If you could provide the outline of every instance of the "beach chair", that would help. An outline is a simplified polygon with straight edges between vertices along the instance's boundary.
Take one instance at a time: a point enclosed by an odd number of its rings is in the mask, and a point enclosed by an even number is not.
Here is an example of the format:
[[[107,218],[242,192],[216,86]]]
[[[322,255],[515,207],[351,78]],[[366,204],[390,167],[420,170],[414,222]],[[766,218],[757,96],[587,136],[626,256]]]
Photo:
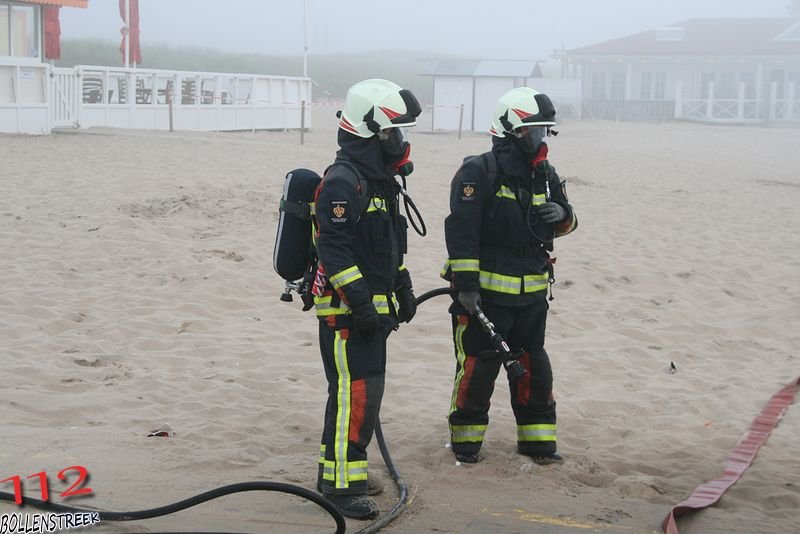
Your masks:
[[[196,84],[194,79],[183,79],[181,86],[181,105],[192,105],[196,103]]]
[[[136,82],[136,104],[148,104],[151,102],[152,94],[152,90],[145,87],[143,79],[137,77]]]
[[[102,96],[103,84],[101,78],[89,77],[84,77],[82,81],[82,87],[83,103],[102,103]]]

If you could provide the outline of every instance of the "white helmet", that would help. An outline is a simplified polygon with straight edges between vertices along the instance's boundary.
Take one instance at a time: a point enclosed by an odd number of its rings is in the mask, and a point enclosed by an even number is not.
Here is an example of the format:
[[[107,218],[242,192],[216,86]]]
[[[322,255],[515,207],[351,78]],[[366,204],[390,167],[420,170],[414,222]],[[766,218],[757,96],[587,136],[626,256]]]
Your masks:
[[[362,138],[368,138],[378,134],[382,130],[390,128],[414,126],[416,122],[416,118],[421,112],[421,108],[417,100],[411,91],[404,89],[392,82],[382,79],[368,79],[355,84],[349,89],[345,100],[344,111],[340,113],[339,128]]]
[[[523,126],[554,126],[556,111],[550,99],[546,94],[540,93],[529,87],[517,87],[507,92],[498,100],[490,129],[490,133],[498,137],[505,137],[505,133],[510,133]]]

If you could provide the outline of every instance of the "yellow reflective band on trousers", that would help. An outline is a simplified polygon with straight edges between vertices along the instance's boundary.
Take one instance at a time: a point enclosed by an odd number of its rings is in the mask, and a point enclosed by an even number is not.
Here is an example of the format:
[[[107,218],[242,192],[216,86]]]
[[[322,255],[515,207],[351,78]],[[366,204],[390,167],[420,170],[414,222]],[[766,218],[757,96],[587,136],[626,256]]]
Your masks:
[[[547,286],[548,277],[548,273],[527,275],[523,277],[510,276],[481,270],[479,276],[480,288],[501,293],[519,295],[521,292],[528,293],[545,290]]]
[[[488,425],[450,425],[451,433],[451,443],[477,442],[482,442]]]
[[[341,331],[336,330],[334,340],[334,360],[338,375],[337,392],[337,405],[335,434],[334,441],[334,452],[335,464],[331,466],[334,470],[335,488],[349,488],[347,462],[349,442],[349,431],[351,399],[350,395],[351,387],[351,381],[346,346],[346,339],[341,338]]]
[[[551,441],[556,441],[556,425],[552,424],[532,424],[530,425],[518,425],[517,429],[518,441],[532,442]]]
[[[340,301],[338,307],[331,305],[333,296],[314,296],[314,302],[317,316],[341,315],[350,314],[351,310],[348,305]],[[388,315],[390,311],[387,295],[374,295],[372,301],[379,315]]]
[[[382,198],[378,197],[372,197],[370,200],[367,211],[368,212],[382,211],[387,212],[386,204]]]
[[[358,267],[354,265],[333,275],[329,276],[329,280],[333,287],[337,289],[363,277]]]
[[[367,480],[368,476],[368,462],[364,460],[362,461],[347,462],[346,468],[347,478],[348,481],[360,481]],[[324,459],[319,463],[323,463],[323,479],[329,481],[336,481],[336,462]],[[350,485],[344,486],[340,486],[337,482],[336,487],[347,487]]]
[[[456,351],[456,356],[458,364],[458,370],[456,374],[451,400],[450,413],[451,414],[457,410],[457,394],[459,390],[460,384],[465,372],[466,356],[463,345],[463,336],[468,324],[459,324],[456,328],[455,337]]]

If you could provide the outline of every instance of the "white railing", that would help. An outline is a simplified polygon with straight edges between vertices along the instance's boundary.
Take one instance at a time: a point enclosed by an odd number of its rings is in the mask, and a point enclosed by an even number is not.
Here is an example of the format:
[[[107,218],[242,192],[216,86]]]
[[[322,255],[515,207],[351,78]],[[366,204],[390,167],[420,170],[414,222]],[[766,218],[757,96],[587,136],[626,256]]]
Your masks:
[[[78,88],[72,102],[76,110],[74,123],[79,127],[104,126],[121,128],[223,131],[269,129],[293,129],[301,127],[301,109],[304,103],[311,104],[311,81],[307,78],[297,77],[142,69],[132,69],[82,65],[69,70]],[[71,82],[66,75],[53,78],[52,94],[57,98]],[[310,118],[306,116],[304,127],[310,127]],[[66,126],[66,117],[57,124]]]
[[[10,133],[42,134],[50,131],[47,66],[43,64],[19,63],[16,58],[12,58],[0,56],[0,132]]]
[[[78,78],[75,74],[75,70],[70,68],[57,68],[53,67],[50,71],[50,92],[49,96],[51,125],[56,128],[73,127],[78,127],[78,113],[79,91]]]
[[[776,81],[770,84],[768,98],[745,98],[746,91],[744,83],[739,84],[738,98],[716,98],[715,89],[713,82],[709,84],[707,98],[683,99],[681,82],[676,85],[675,118],[682,119],[722,122],[758,122],[771,121],[800,122],[800,96],[796,92],[794,82],[788,84],[785,98],[777,98],[778,88]]]

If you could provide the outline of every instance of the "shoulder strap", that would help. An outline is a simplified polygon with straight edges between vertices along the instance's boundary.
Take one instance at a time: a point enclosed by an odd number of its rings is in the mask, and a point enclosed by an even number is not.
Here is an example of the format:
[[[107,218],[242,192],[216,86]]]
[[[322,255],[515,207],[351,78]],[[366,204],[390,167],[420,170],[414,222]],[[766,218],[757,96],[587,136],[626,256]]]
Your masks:
[[[483,158],[486,163],[487,171],[487,175],[489,182],[493,188],[498,187],[496,186],[497,178],[497,165],[496,158],[493,152],[490,151],[483,154]]]
[[[362,212],[366,209],[369,203],[369,196],[368,187],[366,187],[365,180],[362,180],[361,174],[353,164],[345,160],[335,160],[325,171],[325,175],[335,166],[341,166],[351,171],[351,177],[354,178],[353,183],[354,186],[358,192],[359,196],[359,211]]]

